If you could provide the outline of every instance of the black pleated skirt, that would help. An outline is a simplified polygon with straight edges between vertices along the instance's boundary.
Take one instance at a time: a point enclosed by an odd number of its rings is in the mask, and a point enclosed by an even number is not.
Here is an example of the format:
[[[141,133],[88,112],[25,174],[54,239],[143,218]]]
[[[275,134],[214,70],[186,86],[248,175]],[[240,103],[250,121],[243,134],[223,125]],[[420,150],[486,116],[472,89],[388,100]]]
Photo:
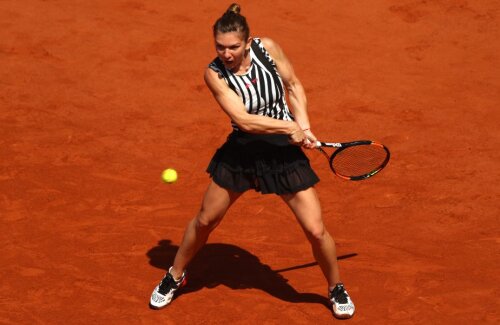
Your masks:
[[[277,195],[295,193],[308,188],[319,182],[319,178],[310,166],[309,160],[300,147],[289,144],[287,135],[275,134],[250,134],[239,131],[235,131],[228,136],[227,141],[217,150],[209,164],[207,171],[217,185],[235,192],[242,192],[252,189],[265,194],[273,193]]]

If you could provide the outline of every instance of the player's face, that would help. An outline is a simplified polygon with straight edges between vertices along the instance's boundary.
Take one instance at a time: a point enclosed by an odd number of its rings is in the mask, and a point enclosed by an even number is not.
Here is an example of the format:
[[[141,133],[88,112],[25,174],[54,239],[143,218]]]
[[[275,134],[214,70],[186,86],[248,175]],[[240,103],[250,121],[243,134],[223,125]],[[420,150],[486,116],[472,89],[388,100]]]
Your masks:
[[[244,39],[242,33],[238,32],[232,32],[222,33],[218,32],[215,37],[215,45],[217,54],[227,68],[234,71],[238,69],[242,62],[245,57],[245,53],[250,47],[250,37],[248,41]]]

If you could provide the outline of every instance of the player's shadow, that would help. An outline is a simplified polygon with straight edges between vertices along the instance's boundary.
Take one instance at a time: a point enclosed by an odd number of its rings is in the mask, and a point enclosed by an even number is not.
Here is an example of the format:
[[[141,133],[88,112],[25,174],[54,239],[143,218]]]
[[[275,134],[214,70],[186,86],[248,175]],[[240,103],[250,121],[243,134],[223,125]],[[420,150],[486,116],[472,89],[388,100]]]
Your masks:
[[[312,293],[298,293],[279,272],[317,265],[315,262],[280,270],[273,270],[267,265],[261,263],[257,257],[249,252],[237,246],[219,243],[208,243],[201,249],[189,265],[187,285],[179,291],[180,295],[200,290],[205,287],[213,288],[219,285],[224,285],[232,289],[246,289],[253,288],[262,290],[275,297],[288,302],[297,303],[316,303],[321,304],[330,309],[328,297]],[[166,271],[172,265],[178,246],[172,244],[170,240],[161,240],[158,245],[147,252],[151,265]],[[352,254],[340,258],[355,256],[357,254]]]

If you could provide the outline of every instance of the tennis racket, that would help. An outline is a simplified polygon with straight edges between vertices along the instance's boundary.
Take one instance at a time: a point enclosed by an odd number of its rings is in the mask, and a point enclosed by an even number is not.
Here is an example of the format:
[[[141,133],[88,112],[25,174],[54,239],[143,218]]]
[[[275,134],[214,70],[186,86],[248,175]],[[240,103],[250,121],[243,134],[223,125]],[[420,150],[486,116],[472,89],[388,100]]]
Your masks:
[[[374,141],[366,140],[360,140],[356,141],[343,143],[316,142],[316,148],[328,159],[330,167],[334,174],[344,179],[356,181],[366,179],[375,175],[385,167],[389,161],[390,157],[390,151],[382,144]],[[328,147],[337,148],[330,156],[323,148]]]

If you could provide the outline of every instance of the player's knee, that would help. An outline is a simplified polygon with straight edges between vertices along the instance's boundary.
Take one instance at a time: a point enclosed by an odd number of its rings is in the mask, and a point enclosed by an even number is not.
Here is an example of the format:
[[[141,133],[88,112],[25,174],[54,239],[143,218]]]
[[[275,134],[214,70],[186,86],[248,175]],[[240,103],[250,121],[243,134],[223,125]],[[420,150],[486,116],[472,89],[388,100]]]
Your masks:
[[[222,217],[212,213],[208,213],[207,211],[201,210],[198,214],[196,218],[196,228],[199,230],[213,230],[220,222],[221,218]]]
[[[327,234],[323,225],[317,225],[319,226],[311,227],[306,230],[306,234],[310,241],[313,242],[320,242],[325,239],[326,234]]]

